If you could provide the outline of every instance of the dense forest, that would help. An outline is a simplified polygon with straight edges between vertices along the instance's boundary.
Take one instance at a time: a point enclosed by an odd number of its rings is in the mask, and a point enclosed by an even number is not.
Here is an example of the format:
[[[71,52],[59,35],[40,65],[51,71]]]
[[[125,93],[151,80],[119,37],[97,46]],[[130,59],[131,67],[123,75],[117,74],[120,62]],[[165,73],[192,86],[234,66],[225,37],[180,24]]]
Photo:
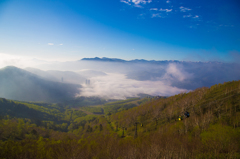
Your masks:
[[[179,158],[183,159],[196,158],[202,159],[209,158],[230,158],[228,159],[240,158],[240,81],[233,81],[215,85],[209,88],[203,87],[187,93],[183,93],[173,96],[165,98],[131,98],[126,100],[120,101],[109,102],[97,99],[92,103],[88,101],[81,105],[76,101],[61,103],[21,102],[0,98],[0,158],[60,158],[64,159],[75,158],[97,158],[101,159],[112,158],[123,158],[136,159],[157,158],[162,159]],[[187,111],[190,116],[185,116]]]

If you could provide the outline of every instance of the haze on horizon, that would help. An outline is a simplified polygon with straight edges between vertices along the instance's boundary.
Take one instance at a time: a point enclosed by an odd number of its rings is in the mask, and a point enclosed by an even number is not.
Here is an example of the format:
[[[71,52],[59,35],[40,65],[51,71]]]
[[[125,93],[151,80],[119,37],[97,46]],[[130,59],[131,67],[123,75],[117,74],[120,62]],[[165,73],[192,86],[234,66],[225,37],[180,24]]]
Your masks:
[[[153,95],[173,95],[177,93],[189,91],[200,87],[213,85],[231,80],[239,80],[240,42],[239,2],[235,0],[212,2],[207,1],[171,0],[117,0],[104,2],[96,0],[90,1],[60,0],[47,1],[17,0],[2,0],[0,4],[0,68],[7,66],[15,66],[26,70],[53,81],[59,82],[62,76],[68,76],[73,78],[65,79],[67,83],[82,84],[81,92],[77,95],[92,96],[99,96],[111,98],[124,98],[142,93]],[[167,63],[166,65],[149,63],[127,64],[126,63],[79,61],[81,58],[103,57],[116,58],[127,60],[140,59],[161,61],[166,60],[192,61],[193,63]],[[91,79],[91,86],[84,86],[85,79]],[[215,63],[194,63],[196,61],[215,61]]]

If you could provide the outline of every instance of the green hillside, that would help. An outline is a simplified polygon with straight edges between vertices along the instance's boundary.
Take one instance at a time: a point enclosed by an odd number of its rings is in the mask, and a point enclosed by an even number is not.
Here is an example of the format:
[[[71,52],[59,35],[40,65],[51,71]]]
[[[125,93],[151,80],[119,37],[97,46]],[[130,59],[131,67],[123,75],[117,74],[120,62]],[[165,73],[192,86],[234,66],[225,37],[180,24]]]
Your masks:
[[[200,88],[188,93],[183,93],[166,98],[154,99],[143,99],[147,101],[142,102],[132,99],[125,101],[118,101],[114,103],[108,103],[101,106],[95,106],[99,111],[103,109],[105,114],[93,114],[86,115],[82,111],[71,109],[65,105],[29,104],[29,105],[12,101],[1,99],[0,140],[0,158],[96,158],[127,158],[131,159],[160,158],[180,158],[184,159],[195,158],[203,159],[208,158],[230,158],[228,159],[240,158],[240,81],[235,81],[215,85],[209,88]],[[39,120],[54,121],[53,125],[58,128],[37,125],[33,118],[27,112],[29,108],[32,112],[37,111],[35,117],[39,112]],[[92,108],[86,107],[84,111],[94,112]],[[184,116],[185,111],[189,112],[189,117]],[[66,121],[66,124],[57,122],[56,118],[59,121]],[[25,111],[21,112],[19,106],[23,107]],[[72,115],[74,111],[79,111],[80,114],[76,113]],[[59,128],[62,126],[67,128],[64,130]],[[136,104],[134,107],[129,104]],[[120,108],[121,104],[126,104]],[[47,108],[52,111],[46,111]],[[3,103],[5,107],[2,108]]]
[[[139,106],[139,105],[148,101],[152,99],[150,98],[132,98],[125,100],[120,100],[114,101],[110,100],[110,101],[105,100],[98,97],[77,97],[77,98],[68,102],[64,102],[64,104],[69,106],[78,110],[81,110],[87,113],[88,114],[97,114],[99,115],[110,114],[122,111],[123,110],[127,110],[131,108]]]

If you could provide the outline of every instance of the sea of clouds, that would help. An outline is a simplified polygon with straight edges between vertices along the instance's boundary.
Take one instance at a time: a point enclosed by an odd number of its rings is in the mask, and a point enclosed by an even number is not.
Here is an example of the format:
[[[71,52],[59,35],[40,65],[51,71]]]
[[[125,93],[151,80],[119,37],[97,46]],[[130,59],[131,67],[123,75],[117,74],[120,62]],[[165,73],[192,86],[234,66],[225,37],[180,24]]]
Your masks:
[[[136,97],[141,93],[157,96],[171,96],[183,92],[187,92],[195,89],[199,87],[209,87],[212,85],[229,81],[240,79],[240,65],[236,63],[206,62],[176,62],[172,61],[163,63],[149,62],[110,62],[88,61],[84,61],[80,60],[76,61],[69,61],[65,62],[41,60],[34,58],[11,55],[0,53],[0,68],[10,65],[25,69],[30,67],[48,72],[46,70],[64,71],[61,73],[57,73],[64,77],[65,71],[72,72],[72,77],[78,77],[73,74],[77,74],[85,78],[84,80],[79,81],[79,84],[83,86],[75,96],[96,96],[114,99],[123,99],[127,97]],[[90,84],[86,84],[84,81],[87,79],[90,80]],[[68,80],[69,81],[74,81],[75,85],[77,80]],[[61,77],[59,77],[59,83]]]

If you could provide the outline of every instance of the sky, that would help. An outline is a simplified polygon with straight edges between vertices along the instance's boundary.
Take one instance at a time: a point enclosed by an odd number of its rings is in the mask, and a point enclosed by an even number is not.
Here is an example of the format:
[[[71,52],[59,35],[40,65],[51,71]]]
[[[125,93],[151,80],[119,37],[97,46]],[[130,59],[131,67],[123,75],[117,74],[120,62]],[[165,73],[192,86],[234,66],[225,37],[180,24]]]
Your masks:
[[[239,0],[200,0],[196,1],[190,0],[104,0],[106,1],[97,0],[0,0],[0,58],[7,58],[12,60],[19,58],[60,61],[77,60],[86,57],[102,57],[119,58],[127,60],[137,59],[156,60],[173,60],[196,61],[216,61],[233,62],[240,57],[240,4]]]

